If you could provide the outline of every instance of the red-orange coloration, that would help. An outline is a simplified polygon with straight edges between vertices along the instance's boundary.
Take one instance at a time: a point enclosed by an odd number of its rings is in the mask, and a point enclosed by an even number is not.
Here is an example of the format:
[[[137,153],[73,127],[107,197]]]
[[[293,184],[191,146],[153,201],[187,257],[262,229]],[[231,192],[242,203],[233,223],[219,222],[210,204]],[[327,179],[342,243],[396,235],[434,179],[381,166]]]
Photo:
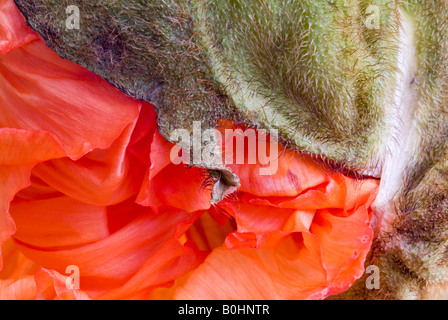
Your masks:
[[[241,188],[214,206],[210,205],[211,190],[204,187],[204,169],[170,163],[170,151],[174,144],[166,142],[157,131],[155,111],[150,104],[130,98],[96,75],[72,62],[62,59],[28,26],[12,0],[0,0],[0,299],[320,299],[346,290],[364,271],[363,264],[373,238],[370,222],[370,205],[377,193],[378,181],[371,179],[357,181],[338,173],[329,172],[309,157],[279,147],[278,172],[269,176],[258,175],[259,164],[241,164],[228,166],[241,178]],[[80,270],[80,288],[68,288],[66,268],[73,265]]]

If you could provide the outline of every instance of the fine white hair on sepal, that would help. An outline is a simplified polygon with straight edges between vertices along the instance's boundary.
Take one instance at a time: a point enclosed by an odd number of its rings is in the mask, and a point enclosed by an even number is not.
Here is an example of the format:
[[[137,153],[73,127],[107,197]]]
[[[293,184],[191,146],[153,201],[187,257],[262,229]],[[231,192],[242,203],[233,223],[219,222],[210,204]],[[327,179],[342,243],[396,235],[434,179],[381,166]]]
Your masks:
[[[375,212],[372,223],[376,230],[389,231],[392,221],[395,217],[395,213],[393,207],[393,202],[398,194],[403,183],[405,170],[409,160],[417,147],[418,136],[416,131],[415,112],[418,106],[419,100],[417,88],[415,85],[415,78],[417,66],[417,58],[415,32],[415,25],[411,16],[401,11],[401,20],[399,32],[399,47],[397,61],[398,61],[396,83],[396,87],[392,103],[386,108],[387,112],[386,121],[388,128],[387,134],[380,154],[381,169],[380,174],[381,180],[378,195],[373,205]]]

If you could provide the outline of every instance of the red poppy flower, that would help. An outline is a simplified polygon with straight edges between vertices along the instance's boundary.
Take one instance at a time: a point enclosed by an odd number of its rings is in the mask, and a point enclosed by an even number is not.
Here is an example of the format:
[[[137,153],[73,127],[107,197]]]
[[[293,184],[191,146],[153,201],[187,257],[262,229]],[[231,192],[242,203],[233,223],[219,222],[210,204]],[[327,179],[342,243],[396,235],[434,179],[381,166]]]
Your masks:
[[[211,191],[204,186],[205,169],[170,162],[170,154],[173,144],[166,142],[157,131],[154,110],[150,104],[130,98],[90,71],[60,57],[45,45],[44,40],[29,28],[12,0],[0,0],[0,246],[0,299],[320,299],[346,290],[364,271],[363,264],[374,236],[370,227],[370,207],[379,183],[371,179],[358,181],[338,173],[331,173],[310,157],[277,146],[280,151],[275,175],[259,175],[260,164],[233,164],[228,167],[240,177],[241,187],[215,206],[210,205]],[[69,266],[79,269],[79,288],[72,285]]]

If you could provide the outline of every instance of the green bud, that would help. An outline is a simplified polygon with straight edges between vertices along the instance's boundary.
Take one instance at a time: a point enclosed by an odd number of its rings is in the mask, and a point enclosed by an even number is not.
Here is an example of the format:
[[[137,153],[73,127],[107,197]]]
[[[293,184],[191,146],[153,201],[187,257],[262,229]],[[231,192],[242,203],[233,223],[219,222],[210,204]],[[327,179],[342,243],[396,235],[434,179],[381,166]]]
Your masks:
[[[366,276],[338,298],[400,298],[426,298],[441,290],[448,279],[448,214],[448,2],[443,0],[259,0],[159,0],[87,1],[15,0],[30,25],[45,38],[47,44],[61,55],[93,71],[130,96],[151,102],[157,110],[159,130],[169,142],[175,129],[193,130],[193,123],[199,120],[203,128],[213,128],[221,118],[268,130],[277,128],[281,143],[292,149],[314,155],[343,170],[381,178],[380,192],[374,204],[373,225],[377,236],[366,264],[377,266],[381,273],[381,289],[366,288]],[[238,178],[227,170],[205,161],[196,165],[211,169],[216,182],[214,200],[218,201],[227,188],[238,183]],[[67,24],[69,4],[79,7],[79,24]]]

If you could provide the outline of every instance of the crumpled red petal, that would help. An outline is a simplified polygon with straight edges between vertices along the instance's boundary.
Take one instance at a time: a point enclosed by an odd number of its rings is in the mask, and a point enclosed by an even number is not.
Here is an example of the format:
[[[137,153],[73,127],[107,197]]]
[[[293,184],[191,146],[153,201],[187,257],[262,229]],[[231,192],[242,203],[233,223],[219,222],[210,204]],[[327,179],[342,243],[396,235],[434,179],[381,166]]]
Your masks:
[[[217,204],[219,208],[235,219],[237,229],[226,237],[225,245],[215,249],[198,269],[193,271],[185,283],[176,288],[175,297],[179,299],[255,299],[320,299],[345,291],[364,271],[364,261],[373,240],[373,234],[370,224],[371,213],[370,205],[374,199],[378,188],[378,181],[373,179],[357,180],[338,173],[329,172],[316,161],[306,156],[286,152],[278,158],[279,170],[276,175],[277,183],[272,184],[274,192],[264,190],[272,177],[265,178],[256,173],[260,165],[235,165],[231,168],[238,168],[242,185],[239,191]]]
[[[16,231],[16,227],[9,213],[9,203],[18,191],[29,185],[29,173],[31,169],[37,161],[42,161],[52,157],[61,157],[63,153],[60,146],[52,135],[44,132],[27,131],[7,128],[0,128],[0,144],[1,148],[0,163],[0,245]],[[0,251],[0,271],[3,266]]]
[[[17,8],[14,2],[9,0],[0,0],[0,20],[2,23],[0,26],[0,55],[6,55],[11,51],[22,45],[32,41],[38,39],[38,35],[32,31],[32,29],[23,22],[23,17]]]
[[[80,201],[99,206],[116,204],[129,198],[139,191],[139,184],[143,179],[146,168],[135,156],[126,151],[130,142],[135,126],[135,121],[126,127],[121,135],[112,144],[108,149],[96,149],[90,152],[76,162],[66,157],[45,162],[38,164],[33,170],[33,174],[52,187],[61,192]]]
[[[284,148],[271,140],[266,147],[278,148],[278,157],[272,160],[278,170],[270,176],[260,175],[261,164],[232,164],[228,167],[240,177],[241,188],[214,207],[210,205],[211,191],[206,185],[207,171],[170,162],[171,143],[166,142],[157,130],[155,112],[151,105],[128,97],[91,72],[58,56],[29,28],[12,0],[0,0],[0,151],[0,244],[8,261],[0,275],[0,296],[21,299],[134,299],[157,298],[164,294],[181,299],[320,299],[346,290],[364,271],[363,264],[373,238],[370,223],[370,205],[376,195],[378,180],[368,179],[360,181],[326,170],[319,161]],[[66,268],[72,265],[80,269],[81,289],[69,289]],[[224,151],[231,141],[224,139]]]
[[[107,208],[87,204],[66,196],[32,201],[16,199],[11,206],[11,215],[17,227],[17,231],[14,235],[14,238],[22,242],[31,244],[34,246],[42,248],[52,248],[64,246],[74,246],[98,241],[110,235],[108,224]]]
[[[182,209],[191,212],[210,209],[211,189],[205,187],[204,182],[206,175],[206,170],[196,167],[189,168],[185,165],[174,165],[170,159],[170,152],[174,144],[166,142],[157,130],[154,134],[150,154],[150,166],[148,170],[147,177],[143,184],[136,201],[138,203],[145,206],[151,206],[155,208],[163,206],[169,206]]]
[[[200,252],[188,244],[181,245],[177,239],[193,222],[200,213],[188,213],[175,210],[167,211],[162,214],[155,214],[152,209],[141,207],[128,202],[127,206],[108,207],[110,218],[117,217],[129,212],[133,215],[133,219],[120,229],[106,237],[91,243],[66,247],[64,243],[58,243],[58,231],[54,230],[55,235],[52,248],[38,246],[40,240],[39,235],[33,236],[31,226],[26,231],[28,239],[36,241],[24,242],[18,239],[18,247],[27,257],[45,268],[63,273],[68,265],[76,265],[81,271],[84,291],[91,296],[95,296],[115,287],[124,285],[128,281],[142,268],[149,268],[153,271],[165,263],[169,263],[184,255],[188,256],[179,270],[171,270],[177,277],[177,272],[185,272],[198,264],[203,258]],[[168,277],[163,279],[163,283],[173,280]],[[156,277],[157,282],[152,285],[160,284],[160,278]],[[45,211],[38,212],[44,216]],[[42,232],[36,229],[35,233]],[[151,282],[144,283],[150,286]],[[30,225],[34,222],[29,220]]]
[[[62,59],[53,51],[46,47],[45,43],[27,24],[12,0],[1,0],[0,5],[0,81],[2,85],[0,89],[0,144],[1,148],[0,157],[0,244],[15,232],[15,226],[8,213],[9,203],[17,192],[29,184],[29,173],[36,163],[65,156],[75,159],[96,148],[104,148],[110,146],[128,124],[136,119],[141,103],[124,95],[104,80],[72,62]]]
[[[57,138],[70,158],[76,159],[95,148],[107,148],[121,132],[125,126],[136,118],[141,103],[124,95],[104,80],[85,69],[69,61],[62,59],[53,51],[46,46],[43,40],[35,40],[19,47],[4,56],[0,55],[0,109],[2,116],[0,120],[0,127],[5,127],[29,130],[40,130],[54,134]]]
[[[248,244],[246,248],[256,245],[258,249],[246,249],[237,246],[232,249],[227,248],[232,243],[226,242],[227,247],[223,246],[213,251],[199,268],[195,270],[183,285],[176,289],[175,298],[180,299],[245,299],[322,299],[328,296],[342,292],[349,288],[357,278],[363,274],[365,258],[369,250],[373,236],[369,223],[369,218],[365,208],[361,208],[348,218],[338,217],[326,212],[317,213],[309,232],[294,232],[280,240],[276,238],[276,246],[267,245],[260,248],[256,241]]]

